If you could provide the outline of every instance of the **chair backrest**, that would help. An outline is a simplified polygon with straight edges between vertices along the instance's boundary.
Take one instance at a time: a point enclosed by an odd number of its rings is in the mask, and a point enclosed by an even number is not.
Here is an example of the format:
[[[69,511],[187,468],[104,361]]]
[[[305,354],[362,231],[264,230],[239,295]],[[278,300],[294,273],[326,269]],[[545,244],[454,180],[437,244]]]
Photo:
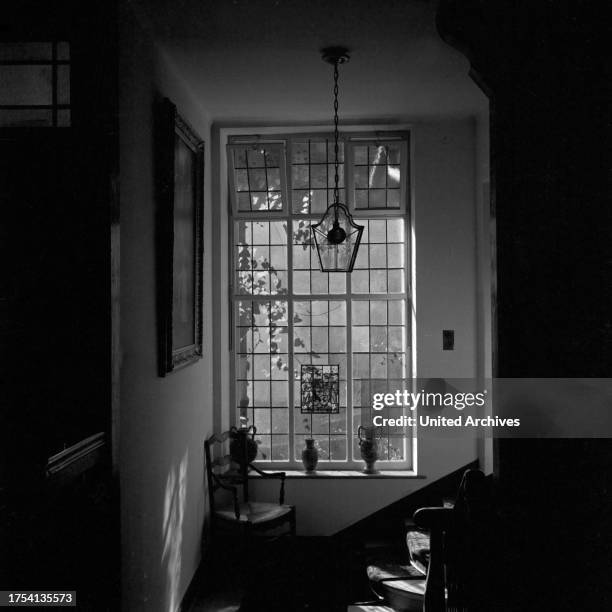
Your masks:
[[[483,570],[492,564],[487,554],[492,539],[493,509],[489,492],[489,484],[481,470],[468,470],[464,473],[453,508],[440,507],[422,508],[416,511],[414,517],[416,524],[429,530],[429,548],[430,556],[428,566],[424,601],[427,612],[462,612],[478,610],[489,611],[486,606],[477,608],[476,596],[481,600]]]
[[[215,493],[226,485],[241,486],[243,500],[247,503],[249,498],[248,487],[248,463],[244,460],[247,452],[244,444],[231,444],[235,431],[226,431],[219,434],[214,434],[205,440],[204,444],[208,493],[211,516],[215,513]],[[236,452],[242,457],[242,461],[235,461]]]
[[[483,551],[490,545],[486,526],[492,523],[493,507],[488,483],[482,471],[472,469],[465,472],[462,479],[453,511],[453,525],[444,534],[444,560],[448,598],[448,610],[473,610],[473,598],[482,590],[478,583],[482,576],[482,567],[488,563]]]

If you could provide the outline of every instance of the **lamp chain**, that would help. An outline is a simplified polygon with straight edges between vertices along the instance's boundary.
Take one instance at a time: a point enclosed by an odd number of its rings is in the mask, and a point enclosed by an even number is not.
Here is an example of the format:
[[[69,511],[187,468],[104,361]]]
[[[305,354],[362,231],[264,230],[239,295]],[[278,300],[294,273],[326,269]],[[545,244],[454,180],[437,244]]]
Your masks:
[[[335,163],[334,168],[335,172],[334,177],[334,204],[337,205],[339,202],[339,163],[338,159],[339,155],[339,147],[338,140],[339,142],[338,117],[338,80],[339,76],[338,65],[338,60],[334,64],[334,143]],[[336,221],[338,217],[338,209],[336,206],[335,213]]]

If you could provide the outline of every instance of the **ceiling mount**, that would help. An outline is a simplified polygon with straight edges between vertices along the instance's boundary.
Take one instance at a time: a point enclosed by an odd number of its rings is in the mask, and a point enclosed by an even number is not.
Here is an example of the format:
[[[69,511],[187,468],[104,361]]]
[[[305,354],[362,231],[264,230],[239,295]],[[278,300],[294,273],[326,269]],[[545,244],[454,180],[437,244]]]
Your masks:
[[[346,47],[338,46],[334,46],[330,47],[327,47],[321,50],[322,59],[326,62],[332,64],[342,64],[348,62],[350,58],[349,51]]]

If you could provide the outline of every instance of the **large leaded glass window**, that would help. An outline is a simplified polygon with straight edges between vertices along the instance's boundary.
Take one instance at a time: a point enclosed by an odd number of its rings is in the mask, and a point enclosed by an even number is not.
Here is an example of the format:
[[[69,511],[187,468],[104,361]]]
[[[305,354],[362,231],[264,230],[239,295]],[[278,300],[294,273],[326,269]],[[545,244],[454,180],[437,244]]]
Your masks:
[[[340,149],[341,200],[345,198],[358,223],[366,226],[353,274],[320,272],[310,229],[333,199],[333,142],[330,135],[299,135],[278,135],[269,141],[246,137],[235,138],[227,148],[233,217],[232,228],[233,303],[234,421],[243,416],[258,429],[259,461],[280,463],[299,468],[305,438],[315,438],[318,444],[320,469],[345,469],[362,465],[357,438],[358,426],[372,423],[371,393],[406,388],[410,374],[409,263],[407,203],[408,149],[406,134],[387,134],[384,140],[364,134],[343,139]],[[312,366],[333,366],[335,390],[334,413],[303,413],[301,374]],[[411,468],[411,433],[400,427],[382,430],[381,461],[389,468]],[[403,409],[391,410],[384,416],[400,416]]]

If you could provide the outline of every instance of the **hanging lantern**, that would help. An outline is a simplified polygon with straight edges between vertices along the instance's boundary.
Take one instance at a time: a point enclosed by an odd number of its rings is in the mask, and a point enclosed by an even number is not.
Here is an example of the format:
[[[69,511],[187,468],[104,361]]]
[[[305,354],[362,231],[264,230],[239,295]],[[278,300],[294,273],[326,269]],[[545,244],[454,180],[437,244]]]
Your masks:
[[[321,272],[352,272],[364,227],[355,223],[347,207],[339,201],[339,169],[338,154],[339,149],[338,110],[338,65],[347,62],[349,58],[347,49],[340,47],[333,47],[322,50],[323,60],[334,65],[334,167],[335,171],[334,180],[334,201],[328,208],[319,223],[311,225],[312,234],[317,250]]]

